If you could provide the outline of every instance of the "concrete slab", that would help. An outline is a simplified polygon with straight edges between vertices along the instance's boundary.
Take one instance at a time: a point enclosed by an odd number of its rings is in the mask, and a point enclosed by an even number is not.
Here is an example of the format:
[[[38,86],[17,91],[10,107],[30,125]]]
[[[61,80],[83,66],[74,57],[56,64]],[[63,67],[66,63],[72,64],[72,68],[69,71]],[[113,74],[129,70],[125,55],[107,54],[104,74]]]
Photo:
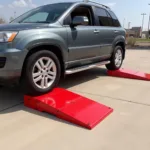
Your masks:
[[[149,116],[150,110],[148,106],[121,101],[116,100],[99,96],[95,96],[88,94],[83,95],[94,99],[105,104],[109,105],[115,109],[114,113],[101,123],[95,129],[91,131],[72,125],[57,119],[47,114],[40,113],[29,109],[23,106],[18,106],[7,111],[3,112],[3,114],[0,118],[0,143],[1,149],[28,150],[38,150],[45,149],[43,150],[56,149],[69,150],[71,149],[76,150],[80,149],[85,150],[89,150],[93,149],[95,150],[104,149],[108,150],[110,149],[114,149],[118,150],[123,149],[133,150],[134,147],[137,150],[142,150],[140,149],[148,150],[150,141],[149,135],[150,129],[150,121]]]
[[[21,103],[23,100],[23,96],[18,89],[0,89],[0,148],[7,150],[40,150],[42,149],[47,150],[51,149],[58,150],[96,150],[104,149],[105,150],[113,150],[111,149],[120,150],[134,150],[132,149],[141,150],[149,150],[150,142],[150,116],[149,118],[150,110],[150,96],[149,92],[150,86],[150,82],[115,78],[106,76],[106,70],[102,68],[96,68],[91,70],[69,76],[65,80],[61,82],[60,86],[68,89],[82,95],[114,108],[114,112],[93,130],[91,131],[82,128],[58,119],[48,114],[42,113],[26,108]],[[143,71],[150,72],[150,58],[149,51],[141,51],[129,50],[127,53],[127,58],[124,63],[124,66],[133,69],[139,69]]]

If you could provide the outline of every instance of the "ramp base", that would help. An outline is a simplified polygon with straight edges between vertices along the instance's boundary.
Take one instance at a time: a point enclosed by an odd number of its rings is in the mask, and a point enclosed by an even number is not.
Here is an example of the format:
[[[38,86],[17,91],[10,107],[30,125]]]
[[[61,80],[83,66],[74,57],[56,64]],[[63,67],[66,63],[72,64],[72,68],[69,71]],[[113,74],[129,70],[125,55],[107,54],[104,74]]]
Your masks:
[[[145,73],[131,70],[122,68],[122,69],[114,71],[112,71],[108,70],[107,74],[110,76],[118,77],[125,78],[133,79],[142,80],[150,81],[150,74]]]
[[[83,127],[90,129],[94,128],[94,127],[112,112],[113,110],[112,108],[105,106],[87,98],[83,97],[79,95],[60,88],[56,88],[51,92],[47,94],[41,96],[35,97],[28,96],[24,96],[24,105],[28,107],[42,112],[46,112],[52,114],[61,119],[63,119],[72,123],[74,123]]]

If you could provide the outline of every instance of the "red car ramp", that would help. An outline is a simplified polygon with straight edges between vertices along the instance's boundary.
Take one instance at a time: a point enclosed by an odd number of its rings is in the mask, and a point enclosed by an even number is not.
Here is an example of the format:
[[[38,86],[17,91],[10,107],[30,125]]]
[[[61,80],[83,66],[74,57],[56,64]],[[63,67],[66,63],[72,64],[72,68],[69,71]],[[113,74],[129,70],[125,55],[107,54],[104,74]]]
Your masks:
[[[113,71],[109,71],[106,73],[110,76],[119,77],[133,79],[143,80],[150,81],[150,74],[145,73],[131,70],[127,69],[121,69],[119,70]]]
[[[105,118],[114,110],[109,107],[105,106],[87,98],[83,97],[79,95],[66,90],[61,88],[56,88],[51,92],[47,94],[41,96],[35,97],[28,96],[24,96],[24,105],[28,107],[42,112],[46,112],[54,115],[59,118],[70,122],[81,126],[90,129],[92,129]]]

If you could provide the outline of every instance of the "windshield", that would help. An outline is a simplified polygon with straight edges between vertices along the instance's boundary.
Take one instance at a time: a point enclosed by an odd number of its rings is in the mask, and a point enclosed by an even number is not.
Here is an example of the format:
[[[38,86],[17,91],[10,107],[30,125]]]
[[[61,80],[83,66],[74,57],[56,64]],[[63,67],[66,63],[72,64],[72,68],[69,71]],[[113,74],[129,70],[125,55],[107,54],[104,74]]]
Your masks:
[[[40,7],[39,7],[28,12],[22,15],[11,22],[12,23],[52,23],[56,21],[71,5],[73,3],[60,3],[56,4],[52,4]]]

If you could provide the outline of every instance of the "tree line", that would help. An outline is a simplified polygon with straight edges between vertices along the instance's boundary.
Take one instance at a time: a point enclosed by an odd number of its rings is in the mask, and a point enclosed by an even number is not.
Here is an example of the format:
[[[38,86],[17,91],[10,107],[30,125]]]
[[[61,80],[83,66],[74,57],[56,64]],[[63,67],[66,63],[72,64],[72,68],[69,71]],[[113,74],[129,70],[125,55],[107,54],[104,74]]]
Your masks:
[[[8,22],[5,18],[1,17],[0,18],[0,24],[4,24],[8,23]],[[10,17],[9,21],[10,22],[15,19],[12,17]]]

